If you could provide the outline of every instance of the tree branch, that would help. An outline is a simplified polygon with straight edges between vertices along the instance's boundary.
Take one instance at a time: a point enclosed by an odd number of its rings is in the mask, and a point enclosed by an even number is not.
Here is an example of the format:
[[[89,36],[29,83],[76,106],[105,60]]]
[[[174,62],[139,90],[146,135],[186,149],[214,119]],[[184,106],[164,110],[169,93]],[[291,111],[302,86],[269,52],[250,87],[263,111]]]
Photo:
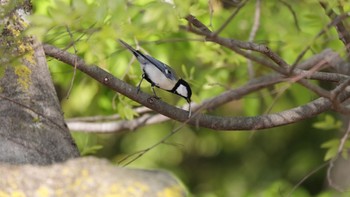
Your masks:
[[[94,65],[86,65],[82,59],[74,55],[50,45],[44,45],[44,49],[46,54],[70,65],[74,65],[74,63],[77,59],[77,69],[87,74],[101,83],[110,88],[149,108],[162,114],[172,119],[182,122],[186,122],[191,125],[209,128],[216,130],[249,130],[264,129],[288,124],[313,117],[331,108],[332,104],[328,99],[322,98],[317,99],[305,105],[301,106],[285,111],[273,114],[251,117],[222,117],[203,114],[199,114],[198,109],[189,121],[187,117],[187,113],[183,110],[167,104],[160,100],[153,99],[153,97],[145,93],[141,92],[138,93],[136,88],[116,78],[109,73]],[[341,101],[350,95],[350,91],[344,91]],[[204,104],[205,108],[210,107],[210,102]]]
[[[112,133],[119,132],[125,130],[134,130],[142,126],[152,124],[158,123],[169,120],[169,118],[159,114],[150,114],[150,109],[143,107],[134,109],[139,113],[142,113],[143,115],[139,117],[132,120],[120,120],[119,115],[86,117],[68,119],[67,124],[70,130],[77,131],[91,132],[100,133]],[[288,81],[288,79],[284,79],[281,75],[272,74],[267,76],[260,77],[252,80],[245,85],[233,90],[228,90],[217,96],[213,98],[204,101],[198,105],[193,105],[193,111],[208,109],[213,109],[224,104],[234,100],[237,100],[251,93],[281,82]],[[326,81],[338,82],[344,80],[348,76],[344,76],[332,73],[325,73],[317,72],[317,79],[322,79]],[[183,106],[183,108],[187,109],[187,106]],[[316,60],[312,59],[313,63]],[[318,54],[317,57],[321,57]],[[322,62],[322,59],[318,60]]]
[[[275,53],[270,50],[267,46],[250,42],[245,42],[237,40],[223,38],[216,35],[211,32],[208,27],[207,27],[195,17],[191,15],[189,15],[184,18],[189,22],[189,28],[185,29],[191,32],[202,36],[206,36],[206,39],[217,43],[227,47],[231,49],[237,53],[251,59],[255,61],[256,57],[249,54],[247,55],[244,51],[243,53],[241,49],[256,51],[263,54],[267,56],[274,62],[279,66],[284,68],[288,68],[289,66],[284,60]],[[276,66],[274,65],[273,67],[271,63],[267,63],[269,64],[262,64],[272,68]],[[277,69],[277,71],[281,72],[279,73],[286,72],[285,69]],[[197,28],[193,28],[192,26],[193,25]]]
[[[212,37],[213,34],[211,32],[205,25],[193,16],[191,14],[185,18],[189,23],[189,28],[187,30],[196,34],[203,36],[208,40],[219,44],[228,48],[241,55],[245,57],[261,64],[274,70],[283,75],[289,77],[287,76],[298,75],[294,70],[296,69],[291,69],[291,66],[286,63],[279,55],[270,50],[267,46],[254,43],[250,42],[245,42],[237,40],[219,37],[219,36]],[[331,98],[330,93],[326,90],[320,87],[310,83],[302,78],[295,81],[297,82],[320,96],[327,98]],[[251,54],[248,52],[241,49],[252,50],[263,54],[270,59],[267,59]],[[332,24],[337,23],[334,20]],[[195,27],[193,29],[192,25]]]
[[[320,5],[322,6],[326,13],[332,21],[332,25],[334,25],[335,26],[338,33],[339,38],[344,44],[349,55],[350,55],[350,31],[346,29],[346,27],[342,21],[344,19],[350,16],[350,13],[344,13],[340,15],[336,14],[330,7],[329,9],[328,3],[324,1],[320,1]]]
[[[255,11],[253,23],[252,28],[250,32],[248,40],[249,42],[253,42],[255,38],[257,32],[260,24],[261,6],[261,0],[257,0],[256,3],[255,7]],[[253,64],[252,60],[248,59],[247,62],[247,67],[250,80],[251,79],[253,79],[255,75],[255,70],[254,72]],[[249,53],[251,53],[250,49],[248,52]]]
[[[131,130],[132,131],[142,126],[146,125],[160,123],[170,119],[160,114],[153,115],[148,113],[141,116],[132,120],[121,120],[117,121],[99,122],[74,121],[69,121],[67,122],[68,128],[72,131],[81,131],[85,132],[102,133],[115,133],[127,130]]]

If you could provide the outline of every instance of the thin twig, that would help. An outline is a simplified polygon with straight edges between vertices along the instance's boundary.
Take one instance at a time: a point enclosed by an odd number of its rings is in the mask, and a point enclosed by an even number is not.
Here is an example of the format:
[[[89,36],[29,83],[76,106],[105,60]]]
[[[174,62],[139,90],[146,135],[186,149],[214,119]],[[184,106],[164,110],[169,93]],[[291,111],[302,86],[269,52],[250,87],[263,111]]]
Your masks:
[[[346,88],[350,85],[350,77],[344,81],[333,90],[331,95],[331,99],[333,102],[333,106],[334,110],[335,110],[339,112],[344,114],[348,114],[350,113],[350,109],[348,108],[346,104],[344,105],[340,102],[338,97],[345,89]]]
[[[71,79],[70,84],[66,97],[66,99],[69,99],[69,97],[71,90],[72,90],[76,75],[77,65],[77,60],[75,57],[74,64],[73,75]],[[72,42],[72,45],[74,50],[74,54],[77,55],[77,51],[78,52],[75,45],[73,41],[74,41],[73,35],[72,34],[68,26],[66,26],[66,29],[69,35]]]
[[[330,186],[337,190],[341,192],[343,192],[343,189],[341,188],[336,184],[334,182],[331,176],[332,171],[334,167],[334,162],[340,157],[350,133],[350,123],[349,121],[347,129],[343,137],[341,138],[339,146],[337,151],[337,155],[333,158],[330,160],[328,169],[327,170],[327,179]]]
[[[327,24],[327,26],[320,31],[312,40],[312,43],[318,38],[325,33],[333,26],[335,26],[348,16],[347,14],[343,14],[334,18],[331,22]],[[290,72],[292,72],[304,56],[309,49],[310,49],[311,45],[312,44],[310,44],[305,47],[305,48],[298,56],[292,65],[290,69]]]
[[[239,12],[244,5],[249,1],[247,0],[242,1],[239,5],[238,5],[236,9],[229,17],[222,25],[218,30],[214,32],[213,37],[215,37],[221,33],[227,26],[232,20]]]
[[[210,16],[210,20],[209,27],[213,28],[211,27],[213,27],[213,22],[212,24],[213,18],[214,9],[213,6],[214,8],[213,1],[215,0],[208,0],[208,5]]]
[[[249,42],[253,42],[255,38],[257,32],[260,24],[260,20],[261,6],[261,0],[257,0],[256,3],[255,8],[255,12],[253,24],[251,31],[249,35],[249,39],[248,40]],[[249,77],[250,79],[254,78],[255,74],[253,66],[253,64],[252,60],[248,59],[247,60],[247,65]],[[248,49],[248,53],[251,53],[250,49],[249,51]]]
[[[138,151],[135,153],[131,154],[131,156],[136,154],[136,157],[133,158],[129,161],[124,164],[123,163],[123,168],[124,167],[130,164],[145,154],[159,145],[166,142],[169,138],[181,130],[187,123],[190,119],[188,119],[182,123],[176,128],[174,129],[166,135],[160,140],[156,143],[145,149],[140,151]],[[129,158],[131,157],[129,155],[118,162],[119,165],[125,161]],[[198,114],[193,114],[193,116],[196,116]]]
[[[287,197],[291,196],[296,189],[306,180],[320,170],[328,165],[328,162],[324,163],[315,169],[313,170],[301,179],[291,190],[287,195]]]
[[[282,0],[278,0],[284,5],[285,5],[292,14],[294,21],[296,27],[298,31],[301,31],[301,29],[299,25],[298,19],[296,13],[290,4]]]
[[[340,20],[334,24],[336,27],[336,31],[337,29],[339,39],[343,42],[349,55],[350,55],[350,35],[349,31],[342,21],[344,19],[342,19]],[[341,12],[341,14],[339,15],[331,9],[329,7],[326,1],[319,1],[320,4],[324,9],[329,17],[330,18],[334,21],[338,18],[342,16],[350,17],[350,12],[344,13],[344,11],[339,1],[338,4],[338,8]]]

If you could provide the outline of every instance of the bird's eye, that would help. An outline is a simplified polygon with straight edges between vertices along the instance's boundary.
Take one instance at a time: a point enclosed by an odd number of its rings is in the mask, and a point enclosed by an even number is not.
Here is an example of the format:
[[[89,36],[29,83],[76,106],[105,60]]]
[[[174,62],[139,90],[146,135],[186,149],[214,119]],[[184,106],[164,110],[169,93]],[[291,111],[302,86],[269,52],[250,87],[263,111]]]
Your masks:
[[[166,69],[165,70],[166,74],[170,74],[171,73],[170,70]]]

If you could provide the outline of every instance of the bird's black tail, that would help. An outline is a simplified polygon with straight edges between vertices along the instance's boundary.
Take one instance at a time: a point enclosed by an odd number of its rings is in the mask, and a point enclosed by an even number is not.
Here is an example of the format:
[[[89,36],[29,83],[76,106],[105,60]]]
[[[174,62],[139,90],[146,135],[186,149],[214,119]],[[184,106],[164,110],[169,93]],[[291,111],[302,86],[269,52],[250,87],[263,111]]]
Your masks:
[[[122,40],[120,39],[117,40],[126,48],[136,55],[137,53],[138,55],[138,51]]]

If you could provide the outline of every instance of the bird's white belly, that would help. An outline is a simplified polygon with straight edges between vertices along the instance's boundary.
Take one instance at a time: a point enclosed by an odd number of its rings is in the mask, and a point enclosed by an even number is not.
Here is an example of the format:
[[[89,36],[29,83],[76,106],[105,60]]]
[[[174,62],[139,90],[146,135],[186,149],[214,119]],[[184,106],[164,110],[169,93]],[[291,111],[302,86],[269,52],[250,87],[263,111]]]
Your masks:
[[[152,65],[145,65],[144,67],[143,65],[143,69],[147,74],[147,75],[151,81],[156,84],[159,88],[167,90],[172,90],[175,85],[177,81],[173,81],[168,78],[158,69]]]

